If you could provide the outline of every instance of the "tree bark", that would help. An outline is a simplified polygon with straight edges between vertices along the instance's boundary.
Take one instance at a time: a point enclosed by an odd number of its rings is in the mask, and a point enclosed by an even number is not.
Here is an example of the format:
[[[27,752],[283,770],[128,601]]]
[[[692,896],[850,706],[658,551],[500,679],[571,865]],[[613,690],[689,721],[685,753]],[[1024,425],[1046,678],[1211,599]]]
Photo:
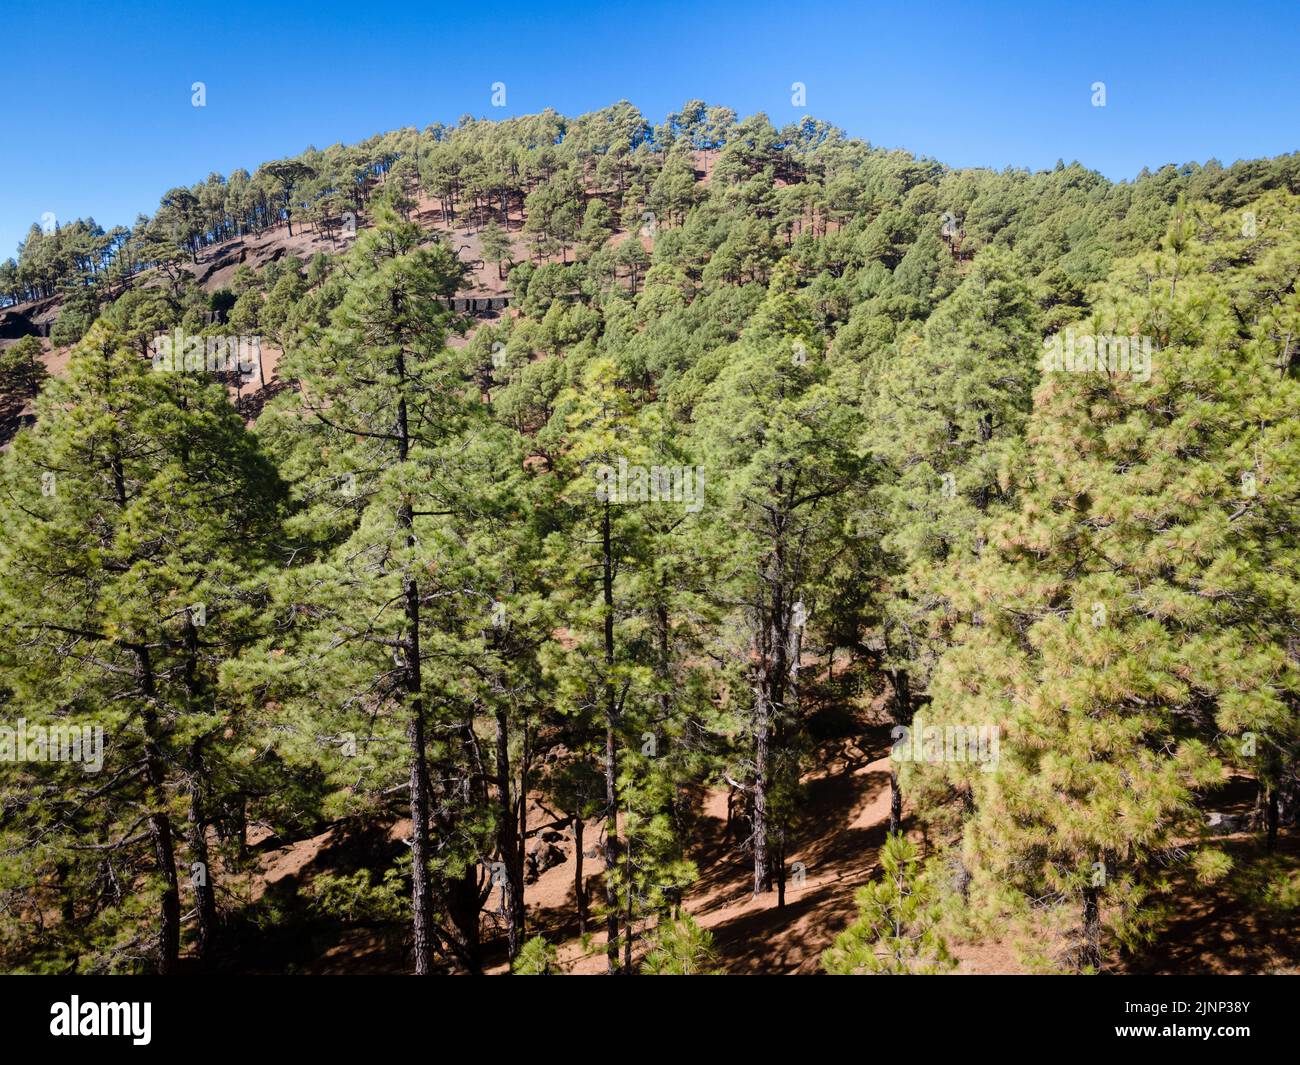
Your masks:
[[[584,821],[580,815],[575,815],[573,823],[575,846],[575,894],[578,922],[579,936],[586,934],[587,906],[583,877],[584,843]]]
[[[143,699],[142,720],[145,737],[146,777],[149,789],[149,829],[154,851],[156,868],[163,881],[163,891],[160,903],[160,924],[158,970],[159,975],[170,975],[175,972],[179,956],[180,924],[179,890],[170,817],[166,812],[165,783],[165,765],[162,752],[160,730],[155,703],[156,693],[151,661],[147,649],[141,647],[136,649]]]
[[[892,685],[894,694],[893,718],[896,725],[910,728],[914,717],[909,676],[906,670],[891,670],[888,675]],[[890,817],[888,831],[891,835],[901,830],[902,811],[902,799],[898,776],[897,763],[891,759],[890,778],[891,791],[890,802]]]
[[[203,756],[201,740],[196,740],[191,749],[192,765],[189,782],[188,843],[192,859],[201,869],[191,869],[191,883],[194,891],[196,912],[196,951],[201,963],[210,963],[218,938],[214,875],[210,860],[206,837],[207,819],[205,798],[207,787],[206,767]]]
[[[605,754],[604,762],[606,823],[605,870],[604,877],[607,912],[606,925],[607,972],[611,975],[619,975],[619,902],[616,884],[611,874],[616,867],[620,851],[617,823],[617,751],[616,747],[617,695],[613,673],[614,655],[613,569],[610,504],[606,501],[602,514],[602,588],[604,607],[603,629],[605,673]]]
[[[1090,967],[1099,972],[1102,965],[1099,888],[1088,885],[1083,892],[1083,942],[1080,954],[1080,968]]]
[[[755,775],[752,799],[753,891],[753,896],[757,897],[770,890],[767,849],[767,783],[769,752],[769,734],[770,722],[767,704],[766,682],[759,682],[755,710]]]
[[[526,914],[524,907],[522,848],[517,816],[518,805],[512,800],[509,753],[507,709],[503,704],[496,709],[496,782],[499,811],[498,849],[503,863],[505,874],[502,885],[503,897],[503,914],[505,918],[508,951],[511,961],[518,955],[525,929]]]
[[[1272,854],[1276,851],[1280,819],[1279,814],[1279,794],[1277,785],[1271,785],[1267,788],[1265,810],[1266,846],[1267,853]]]
[[[405,610],[405,629],[401,649],[403,678],[408,700],[407,742],[408,746],[409,809],[411,818],[412,882],[412,923],[414,968],[417,975],[429,975],[432,971],[433,943],[432,889],[429,872],[429,822],[431,801],[427,762],[420,642],[420,595],[416,579],[408,574],[402,579]],[[409,427],[406,398],[404,392],[398,403],[398,428],[399,462],[407,461],[409,450]],[[414,547],[413,507],[409,499],[403,501],[398,514],[399,524],[407,530],[406,541],[408,547]],[[399,352],[396,363],[399,386],[404,389],[406,380],[404,356]]]
[[[758,667],[754,716],[755,748],[755,775],[752,798],[752,837],[754,860],[754,898],[771,890],[768,848],[769,818],[769,792],[774,738],[779,730],[775,730],[784,703],[789,641],[789,609],[786,599],[786,572],[784,542],[784,517],[778,514],[774,519],[774,549],[765,577],[772,594],[770,613],[759,616],[757,646]],[[783,493],[783,479],[778,477],[775,485],[778,497]]]
[[[207,823],[206,796],[209,781],[203,750],[204,736],[199,736],[191,743],[188,788],[189,801],[187,831],[191,860],[191,884],[195,899],[196,923],[196,951],[201,963],[209,963],[217,940],[214,874],[211,866],[206,836]],[[198,667],[199,646],[198,631],[193,616],[187,614],[185,630],[186,657],[184,679],[187,695],[192,705],[197,706],[201,695]]]
[[[428,866],[429,855],[428,824],[430,806],[427,775],[425,768],[426,746],[422,703],[417,698],[410,709],[407,730],[409,765],[412,867],[412,921],[414,966],[417,975],[428,975],[432,968],[432,897]],[[407,582],[411,588],[415,582]]]
[[[623,950],[624,964],[623,973],[630,976],[633,972],[632,959],[634,911],[633,906],[633,883],[631,863],[632,842],[630,837],[624,844],[625,906],[625,919],[623,935]]]

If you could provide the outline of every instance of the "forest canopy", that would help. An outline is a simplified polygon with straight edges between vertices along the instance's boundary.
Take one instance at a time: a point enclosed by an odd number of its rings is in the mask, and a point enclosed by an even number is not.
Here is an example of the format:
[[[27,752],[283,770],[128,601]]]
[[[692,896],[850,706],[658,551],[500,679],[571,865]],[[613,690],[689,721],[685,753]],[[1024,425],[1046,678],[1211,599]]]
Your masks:
[[[818,917],[829,972],[948,972],[970,942],[1018,938],[1024,966],[1079,973],[1117,969],[1160,942],[1180,890],[1234,891],[1284,915],[1300,900],[1293,846],[1300,746],[1300,157],[1165,167],[1116,184],[1075,162],[1042,171],[959,168],[863,142],[811,117],[783,128],[693,99],[656,125],[626,101],[573,119],[555,113],[404,129],[172,188],[132,226],[38,225],[0,270],[0,299],[16,313],[53,306],[50,335],[3,342],[0,387],[10,411],[0,488],[0,969],[33,972],[253,971],[314,963],[302,945],[376,929],[394,970],[552,973],[585,962],[611,974],[713,972],[729,961],[694,901],[717,869],[739,869],[751,906],[779,911],[820,875],[812,825],[837,774],[851,784],[870,765],[887,797],[874,841],[851,837],[857,901]],[[322,859],[303,877],[268,877],[267,852],[298,847]],[[198,337],[196,362],[159,353]]]

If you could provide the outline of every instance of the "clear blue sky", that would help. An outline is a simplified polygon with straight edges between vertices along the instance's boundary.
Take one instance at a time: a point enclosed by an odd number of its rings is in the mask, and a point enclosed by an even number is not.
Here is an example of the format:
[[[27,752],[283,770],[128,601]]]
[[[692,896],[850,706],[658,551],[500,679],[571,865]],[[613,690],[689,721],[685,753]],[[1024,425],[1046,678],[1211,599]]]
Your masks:
[[[90,215],[107,228],[153,210],[165,189],[301,151],[406,125],[533,112],[549,105],[571,116],[627,97],[654,122],[692,97],[768,115],[779,125],[808,112],[878,145],[902,147],[956,165],[1051,167],[1058,158],[1077,159],[1116,180],[1168,162],[1259,157],[1300,149],[1300,9],[1295,0],[1159,3],[962,2],[798,0],[646,0],[624,4],[564,0],[266,1],[147,3],[140,0],[5,0],[0,76],[5,148],[0,174],[0,257],[11,255],[30,224],[48,211],[61,220]],[[790,85],[799,80],[807,85],[807,112],[792,108]],[[490,85],[506,83],[508,107],[490,106]],[[207,107],[191,107],[191,83],[206,82]],[[1106,82],[1107,107],[1091,107],[1091,84]]]

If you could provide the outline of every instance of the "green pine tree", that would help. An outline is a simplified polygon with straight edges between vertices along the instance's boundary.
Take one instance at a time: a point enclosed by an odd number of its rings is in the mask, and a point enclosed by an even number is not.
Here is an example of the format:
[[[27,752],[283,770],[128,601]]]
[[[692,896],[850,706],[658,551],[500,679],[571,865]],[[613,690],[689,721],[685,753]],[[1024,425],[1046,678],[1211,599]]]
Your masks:
[[[882,878],[857,890],[858,916],[823,955],[822,968],[831,975],[876,975],[939,974],[949,971],[956,965],[939,930],[937,891],[930,871],[921,867],[916,845],[901,834],[890,833],[880,853]]]

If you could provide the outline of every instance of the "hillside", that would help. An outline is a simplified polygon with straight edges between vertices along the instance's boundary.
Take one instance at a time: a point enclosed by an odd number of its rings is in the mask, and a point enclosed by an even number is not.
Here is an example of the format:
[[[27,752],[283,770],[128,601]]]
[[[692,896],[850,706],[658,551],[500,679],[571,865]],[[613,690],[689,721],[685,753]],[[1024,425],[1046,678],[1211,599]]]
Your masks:
[[[0,769],[0,902],[16,919],[0,935],[0,969],[45,972],[1149,972],[1295,972],[1300,880],[1295,821],[1300,785],[1300,367],[1300,157],[1164,168],[1118,184],[1076,163],[1038,172],[957,168],[864,143],[812,118],[785,127],[693,100],[656,125],[626,102],[572,119],[554,113],[399,130],[168,190],[153,216],[106,232],[88,220],[32,233],[0,278],[0,436],[0,707],[44,738]],[[59,735],[75,737],[77,757],[46,757]]]

